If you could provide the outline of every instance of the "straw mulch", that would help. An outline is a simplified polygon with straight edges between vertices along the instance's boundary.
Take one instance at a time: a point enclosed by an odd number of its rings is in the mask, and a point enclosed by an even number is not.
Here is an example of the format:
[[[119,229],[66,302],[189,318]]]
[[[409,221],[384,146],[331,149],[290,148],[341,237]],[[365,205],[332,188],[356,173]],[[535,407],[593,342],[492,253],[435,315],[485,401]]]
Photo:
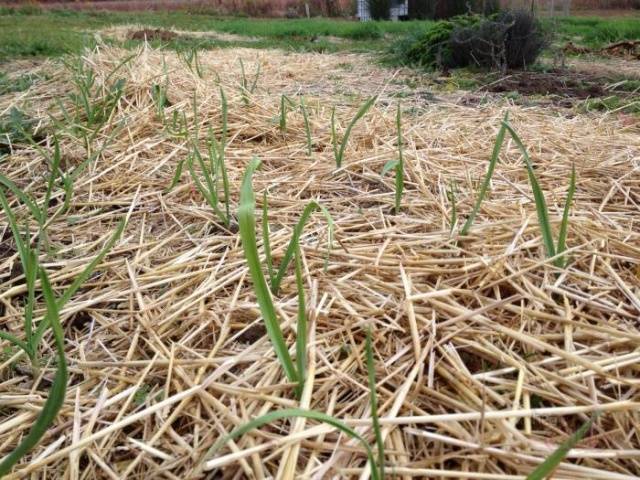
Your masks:
[[[129,216],[125,234],[62,313],[71,375],[65,406],[43,441],[14,471],[15,478],[369,478],[362,446],[328,427],[309,421],[281,421],[239,438],[212,457],[206,453],[219,437],[258,415],[286,407],[302,407],[329,413],[354,427],[373,443],[363,342],[368,325],[373,329],[377,384],[388,476],[396,478],[521,479],[597,411],[602,411],[587,434],[553,476],[558,479],[631,479],[640,476],[639,362],[640,358],[640,127],[614,116],[582,115],[572,111],[513,106],[500,100],[465,107],[452,96],[409,95],[402,72],[387,71],[359,55],[286,54],[278,51],[217,50],[199,54],[205,77],[201,79],[170,52],[164,54],[169,75],[167,118],[184,111],[192,134],[198,129],[202,143],[209,126],[220,133],[219,80],[230,103],[227,161],[235,212],[243,170],[254,155],[264,162],[253,181],[260,209],[264,190],[269,194],[271,243],[277,265],[305,204],[315,198],[330,210],[338,229],[326,272],[323,268],[327,231],[323,215],[315,214],[303,234],[302,252],[310,322],[309,375],[303,400],[297,402],[265,334],[237,232],[223,227],[195,188],[186,168],[176,189],[166,194],[179,160],[186,157],[189,143],[166,132],[154,109],[150,85],[162,82],[162,52],[144,48],[118,75],[127,78],[124,98],[96,141],[110,143],[76,182],[72,211],[50,224],[51,251],[40,258],[60,292],[99,250],[122,217]],[[506,143],[487,198],[468,237],[456,235],[472,206],[500,123],[506,110],[530,151],[557,230],[573,163],[577,168],[578,188],[570,219],[568,268],[559,271],[544,255],[532,194],[521,156],[511,141]],[[42,405],[53,373],[51,336],[42,345],[43,381],[32,379],[26,362],[15,351],[2,360],[0,451],[6,454],[27,431]],[[68,105],[73,90],[67,69],[53,62],[42,67],[50,77],[27,91],[0,97],[0,113],[17,103],[48,126],[47,111],[60,119],[56,98]],[[2,328],[20,336],[23,280],[3,215],[0,299]],[[43,194],[46,168],[38,152],[25,146],[3,161],[2,172],[35,195]],[[393,214],[393,175],[379,176],[384,163],[396,157],[395,104],[401,96],[405,134],[406,190],[400,215]],[[354,129],[342,169],[336,170],[330,140],[331,107],[335,105],[342,132],[366,96],[380,94],[377,104]],[[297,301],[293,269],[275,300],[287,341],[294,351]],[[301,111],[290,112],[285,135],[277,126],[281,93],[307,98],[314,147],[308,158]],[[84,57],[102,80],[127,52],[105,47]],[[68,168],[84,160],[87,152],[69,130],[61,134],[63,158]],[[240,57],[250,77],[259,61],[262,75],[247,107],[240,96]],[[451,234],[451,183],[455,185],[458,219]],[[192,104],[195,91],[199,122],[194,126]]]

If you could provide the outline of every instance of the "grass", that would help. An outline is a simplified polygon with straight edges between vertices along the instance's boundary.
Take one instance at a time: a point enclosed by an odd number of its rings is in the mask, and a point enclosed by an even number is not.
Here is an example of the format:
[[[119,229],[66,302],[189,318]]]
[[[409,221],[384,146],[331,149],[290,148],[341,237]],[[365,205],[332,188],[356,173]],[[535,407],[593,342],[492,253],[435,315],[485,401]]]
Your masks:
[[[393,22],[389,21],[371,22],[356,22],[337,19],[318,18],[304,19],[264,19],[221,17],[205,14],[182,12],[124,12],[47,10],[33,9],[27,14],[9,9],[0,10],[0,62],[12,58],[60,56],[69,53],[79,53],[86,47],[95,47],[94,30],[125,24],[140,24],[155,28],[174,28],[187,31],[211,31],[245,36],[247,40],[227,41],[215,39],[191,38],[179,38],[166,42],[152,41],[150,45],[182,51],[223,47],[245,46],[257,48],[282,48],[299,51],[382,51],[388,43],[387,36],[398,36],[424,28],[428,21]],[[640,37],[640,23],[634,18],[592,18],[564,17],[542,20],[564,40],[572,39],[580,41],[591,47],[600,47],[613,41]],[[137,46],[142,41],[125,41],[124,46]],[[341,38],[342,42],[331,41],[332,37]],[[258,41],[250,41],[248,37],[254,37]],[[118,42],[107,39],[111,44]]]
[[[558,17],[551,19],[546,19],[545,22],[549,28],[553,29],[561,40],[566,41],[570,40],[582,45],[592,48],[601,48],[610,43],[626,40],[632,40],[640,38],[640,20],[638,17],[616,18],[581,17]]]
[[[617,95],[612,95],[607,97],[587,99],[583,105],[584,110],[589,111],[614,112],[622,112],[630,114],[640,114],[640,100],[624,99]]]

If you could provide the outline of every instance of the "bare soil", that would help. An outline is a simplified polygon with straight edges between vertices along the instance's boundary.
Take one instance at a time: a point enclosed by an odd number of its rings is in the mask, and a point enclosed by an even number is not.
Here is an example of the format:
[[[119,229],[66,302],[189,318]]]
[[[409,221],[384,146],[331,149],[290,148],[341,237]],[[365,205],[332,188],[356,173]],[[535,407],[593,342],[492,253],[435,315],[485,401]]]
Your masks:
[[[523,95],[550,95],[567,98],[583,99],[604,96],[606,92],[604,86],[608,83],[607,79],[571,72],[559,70],[546,73],[522,72],[511,74],[486,86],[483,90],[497,93],[510,92],[517,92]]]
[[[132,31],[128,36],[129,39],[136,40],[156,40],[167,41],[172,40],[178,37],[177,33],[171,31],[160,29],[141,29],[143,30]]]

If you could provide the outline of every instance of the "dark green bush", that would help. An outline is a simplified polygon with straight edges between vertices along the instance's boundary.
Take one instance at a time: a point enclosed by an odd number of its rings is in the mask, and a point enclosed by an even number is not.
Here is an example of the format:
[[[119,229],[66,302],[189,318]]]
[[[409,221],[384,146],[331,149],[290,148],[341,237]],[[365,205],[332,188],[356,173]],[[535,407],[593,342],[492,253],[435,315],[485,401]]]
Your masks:
[[[547,43],[539,21],[528,11],[505,11],[486,20],[471,26],[456,29],[451,33],[450,44],[453,55],[453,65],[458,66],[474,65],[482,67],[503,69],[507,68],[518,69],[527,67],[535,62]]]
[[[397,63],[427,68],[437,68],[460,67],[472,65],[488,68],[522,68],[533,64],[546,45],[546,37],[538,21],[531,13],[524,11],[507,11],[487,17],[477,15],[462,15],[430,24],[426,29],[413,32],[393,45],[391,51],[392,59]]]
[[[417,30],[409,34],[391,46],[391,56],[394,62],[406,65],[411,65],[429,69],[453,66],[453,53],[451,49],[450,40],[453,31],[457,28],[468,27],[482,21],[481,17],[474,15],[463,15],[429,24],[426,28]]]

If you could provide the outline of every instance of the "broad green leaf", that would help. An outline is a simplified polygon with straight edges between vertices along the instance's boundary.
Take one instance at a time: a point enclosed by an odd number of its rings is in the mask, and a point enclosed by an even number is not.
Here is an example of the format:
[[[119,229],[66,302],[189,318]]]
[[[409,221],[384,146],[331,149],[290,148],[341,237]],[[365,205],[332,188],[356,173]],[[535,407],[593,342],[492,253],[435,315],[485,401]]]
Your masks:
[[[295,270],[298,301],[298,312],[296,338],[296,362],[299,379],[299,383],[297,389],[297,398],[301,397],[306,377],[307,331],[307,322],[306,305],[302,269],[302,264],[300,256],[300,249],[297,247],[295,255]]]
[[[268,218],[268,201],[266,188],[263,194],[262,225],[263,241],[263,245],[265,253],[265,258],[267,266],[267,270],[269,277],[269,282],[273,283],[275,277],[275,273],[273,268],[273,264],[271,252],[270,239],[269,223]]]

